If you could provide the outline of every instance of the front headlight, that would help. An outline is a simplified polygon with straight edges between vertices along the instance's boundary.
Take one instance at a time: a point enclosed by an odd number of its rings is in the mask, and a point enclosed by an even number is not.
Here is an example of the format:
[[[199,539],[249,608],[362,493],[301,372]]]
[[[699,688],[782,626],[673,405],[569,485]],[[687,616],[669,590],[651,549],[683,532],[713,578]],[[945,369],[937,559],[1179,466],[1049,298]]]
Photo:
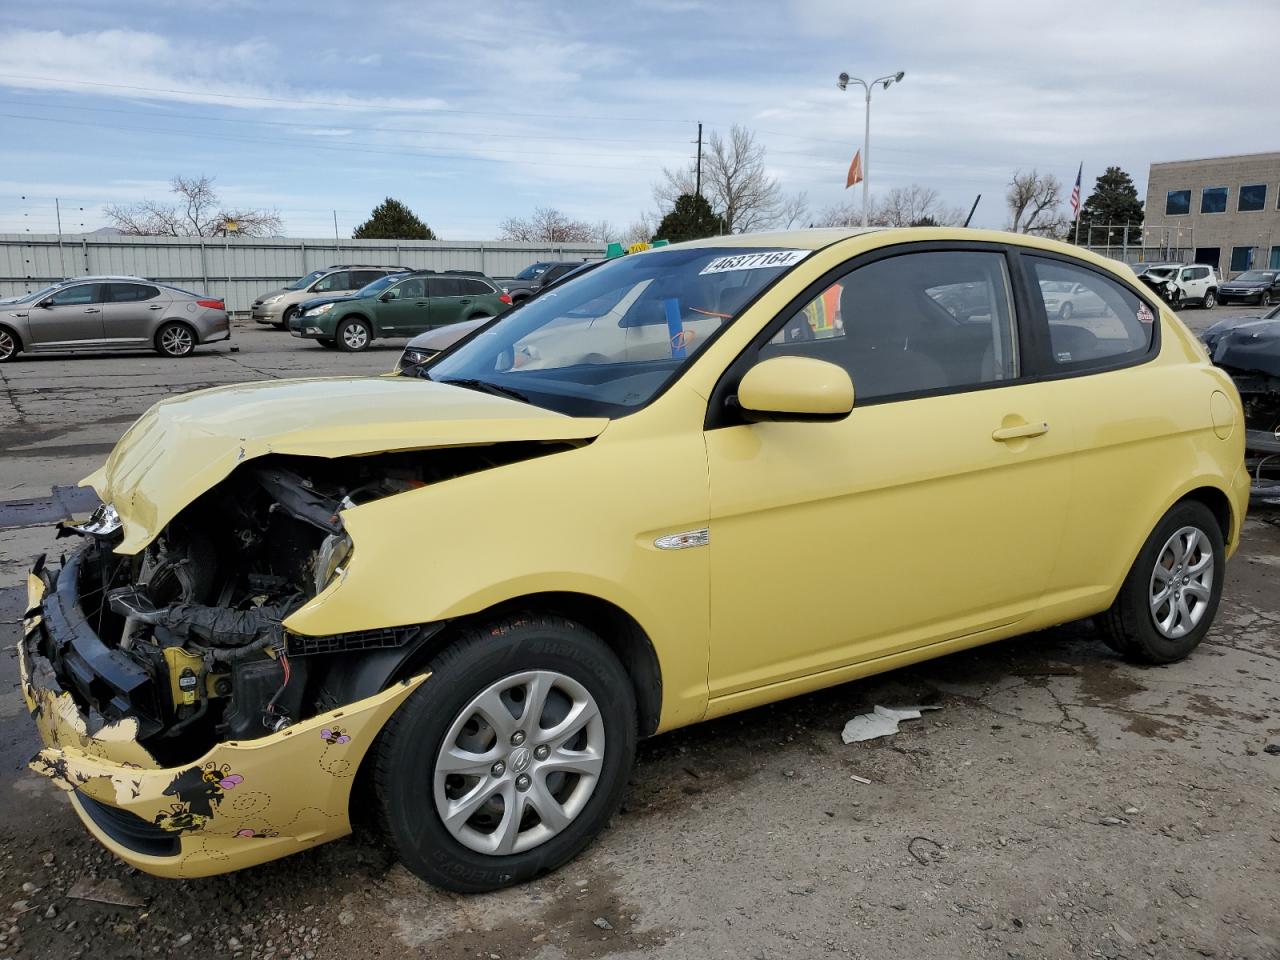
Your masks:
[[[352,552],[353,545],[348,535],[344,532],[329,535],[322,543],[317,555],[314,568],[314,580],[317,595],[323,591],[334,579],[342,573]]]
[[[262,302],[263,305],[269,305],[274,304],[278,302],[283,299],[283,294],[265,298]]]
[[[305,316],[316,316],[328,312],[333,308],[334,304],[330,303],[326,303],[317,307],[312,308],[306,311]]]

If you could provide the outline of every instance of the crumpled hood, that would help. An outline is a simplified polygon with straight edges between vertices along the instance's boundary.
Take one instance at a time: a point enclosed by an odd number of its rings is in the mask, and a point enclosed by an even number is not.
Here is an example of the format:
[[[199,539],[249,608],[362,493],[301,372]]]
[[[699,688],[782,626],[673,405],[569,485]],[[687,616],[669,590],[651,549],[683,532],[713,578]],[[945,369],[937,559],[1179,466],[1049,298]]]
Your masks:
[[[132,555],[143,548],[190,502],[225,478],[242,461],[273,453],[331,458],[403,450],[512,441],[592,439],[609,424],[605,418],[575,418],[506,398],[414,378],[386,377],[348,377],[289,380],[218,387],[160,401],[134,423],[113,449],[105,465],[81,483],[93,487],[103,502],[113,504],[124,524],[124,538],[116,552]]]
[[[1206,333],[1204,341],[1210,350],[1214,364],[1235,370],[1261,373],[1280,378],[1280,319],[1254,319],[1237,324],[1210,337]]]

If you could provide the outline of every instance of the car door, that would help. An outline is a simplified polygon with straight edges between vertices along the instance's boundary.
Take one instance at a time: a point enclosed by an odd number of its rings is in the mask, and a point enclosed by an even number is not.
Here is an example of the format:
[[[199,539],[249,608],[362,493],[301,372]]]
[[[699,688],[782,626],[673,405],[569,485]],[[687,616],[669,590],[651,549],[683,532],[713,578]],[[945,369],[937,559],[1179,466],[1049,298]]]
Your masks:
[[[106,342],[123,344],[134,343],[148,343],[154,335],[158,323],[170,301],[169,296],[162,296],[161,290],[155,285],[126,282],[103,283],[104,291],[102,310],[103,335]]]
[[[463,279],[449,276],[432,276],[427,279],[428,289],[431,301],[430,326],[446,325],[464,319],[463,312],[466,306],[462,301],[471,299],[463,296]]]
[[[778,355],[810,356],[838,364],[851,373],[856,399],[853,414],[837,422],[715,425],[706,432],[711,498],[711,612],[710,695],[726,704],[756,687],[793,682],[792,690],[819,685],[814,676],[838,676],[840,668],[1015,623],[1036,607],[1059,552],[1069,480],[1070,433],[1062,428],[1054,387],[1024,377],[1011,260],[997,245],[973,245],[897,247],[859,258],[813,285],[765,329],[718,387],[712,406],[753,363]],[[986,308],[973,303],[978,290]]]
[[[430,328],[434,308],[427,294],[426,278],[421,276],[408,278],[388,288],[377,300],[376,314],[379,336],[413,336]]]
[[[1181,269],[1179,280],[1183,299],[1200,300],[1206,295],[1209,284],[1209,269],[1204,267],[1190,267]]]
[[[315,296],[339,296],[352,292],[352,275],[350,271],[337,271],[319,279],[311,288],[309,292]]]
[[[52,347],[73,344],[101,343],[103,336],[101,283],[82,283],[62,288],[33,306],[29,312],[29,324],[33,343],[38,347]]]

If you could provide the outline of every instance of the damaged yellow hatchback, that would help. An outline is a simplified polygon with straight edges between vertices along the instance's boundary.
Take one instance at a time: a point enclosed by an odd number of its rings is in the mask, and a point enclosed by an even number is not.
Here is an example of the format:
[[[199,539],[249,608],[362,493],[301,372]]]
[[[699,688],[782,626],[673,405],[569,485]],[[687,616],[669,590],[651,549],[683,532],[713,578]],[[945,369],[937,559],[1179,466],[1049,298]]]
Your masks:
[[[60,530],[77,541],[60,565],[35,564],[20,651],[23,692],[45,745],[32,765],[65,788],[87,829],[121,858],[157,875],[198,876],[242,868],[347,834],[354,802],[373,803],[403,863],[427,880],[462,892],[495,889],[565,863],[605,827],[624,791],[639,737],[1054,624],[1093,615],[1109,644],[1132,659],[1163,664],[1187,656],[1210,628],[1246,505],[1239,396],[1181,324],[1124,267],[1075,248],[1023,236],[950,229],[797,232],[710,239],[613,260],[479,329],[413,377],[301,380],[214,388],[161,402],[136,421],[89,483],[104,502],[90,520]]]

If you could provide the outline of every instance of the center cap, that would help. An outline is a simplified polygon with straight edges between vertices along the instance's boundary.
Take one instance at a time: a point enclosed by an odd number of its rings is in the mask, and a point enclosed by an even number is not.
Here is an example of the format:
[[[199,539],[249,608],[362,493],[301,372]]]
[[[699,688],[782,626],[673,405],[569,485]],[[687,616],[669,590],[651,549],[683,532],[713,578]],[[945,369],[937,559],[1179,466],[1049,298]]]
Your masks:
[[[528,769],[531,763],[532,757],[530,752],[527,748],[522,746],[517,748],[510,753],[509,762],[510,768],[517,773],[523,773]]]

